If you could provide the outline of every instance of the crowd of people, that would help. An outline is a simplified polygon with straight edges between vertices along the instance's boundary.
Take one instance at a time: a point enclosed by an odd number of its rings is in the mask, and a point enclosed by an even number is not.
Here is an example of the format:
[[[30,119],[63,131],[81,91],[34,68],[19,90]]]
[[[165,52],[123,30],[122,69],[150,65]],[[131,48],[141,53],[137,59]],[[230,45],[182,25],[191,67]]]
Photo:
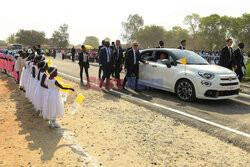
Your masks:
[[[12,52],[7,50],[1,50],[0,57],[0,69],[2,69],[2,72],[6,74],[11,77],[14,77],[16,81],[19,85],[21,91],[25,92],[25,95],[34,106],[35,111],[39,112],[39,116],[43,117],[46,120],[50,120],[50,127],[54,128],[58,128],[61,126],[55,120],[64,116],[64,105],[59,88],[62,89],[68,89],[74,91],[74,88],[67,88],[62,86],[55,78],[57,75],[57,67],[49,67],[47,61],[46,63],[45,58],[41,53],[40,47],[37,45],[32,48],[26,51],[19,51],[18,54]]]
[[[17,84],[18,84],[21,91],[25,92],[25,95],[34,106],[39,115],[45,119],[50,121],[50,127],[59,128],[60,126],[55,120],[64,116],[64,104],[61,96],[60,89],[65,89],[74,91],[74,89],[64,87],[56,80],[57,74],[57,68],[55,67],[49,66],[45,59],[44,53],[41,50],[40,46],[37,45],[26,51],[19,51],[15,53],[10,50],[4,49],[0,49],[0,68],[2,72],[11,77],[15,78]],[[138,47],[138,43],[134,42],[130,48],[126,49],[125,54],[120,41],[118,40],[110,45],[110,42],[102,40],[102,45],[98,48],[99,66],[99,71],[98,75],[100,82],[99,88],[103,87],[106,89],[111,89],[109,81],[112,75],[118,87],[125,89],[127,82],[131,77],[135,79],[133,88],[137,91],[137,82],[139,78],[139,62],[144,63],[146,66],[149,62],[142,59]],[[239,43],[237,49],[233,50],[231,46],[233,42],[231,38],[226,41],[226,46],[219,52],[208,53],[216,58],[216,64],[232,70],[234,69],[240,81],[243,79],[243,69],[246,68],[243,55],[244,43]],[[89,55],[84,45],[82,45],[79,54],[80,80],[83,84],[83,70],[85,71],[87,82],[90,82],[88,70],[90,66],[89,63]],[[187,40],[183,40],[178,48],[178,49],[185,50]],[[124,67],[126,75],[122,82],[120,74]],[[160,40],[158,48],[164,48],[164,42]],[[70,52],[74,53],[76,52],[73,47]],[[164,54],[159,57],[164,60]],[[206,53],[201,52],[201,56]]]

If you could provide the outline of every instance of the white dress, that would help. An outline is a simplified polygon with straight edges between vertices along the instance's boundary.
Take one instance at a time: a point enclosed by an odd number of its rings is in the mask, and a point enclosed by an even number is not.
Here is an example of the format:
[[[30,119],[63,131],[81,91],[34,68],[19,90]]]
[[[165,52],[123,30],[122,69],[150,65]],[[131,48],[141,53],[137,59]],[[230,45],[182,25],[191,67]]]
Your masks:
[[[56,120],[56,118],[60,118],[64,116],[64,104],[62,100],[61,94],[59,90],[59,87],[55,85],[56,80],[54,79],[48,79],[48,91],[45,102],[44,101],[43,112],[43,118],[45,119],[52,120]]]
[[[41,72],[40,75],[40,79],[38,83],[37,87],[35,91],[35,99],[34,103],[36,104],[34,104],[37,110],[43,111],[43,108],[44,102],[46,98],[48,91],[49,90],[41,86],[41,83],[43,75],[46,75],[46,78],[44,83],[47,87],[48,85],[48,78],[46,73],[45,72]]]
[[[34,67],[35,71],[35,77],[34,79],[32,75],[31,80],[30,87],[31,89],[30,94],[30,98],[32,103],[35,107],[36,108],[34,101],[35,99],[35,93],[36,87],[38,83],[38,79],[37,78],[39,71],[36,65],[33,65],[32,68]]]
[[[22,73],[20,81],[20,86],[24,87],[25,91],[26,89],[27,77],[28,65],[28,61],[25,61],[25,66]]]
[[[28,65],[27,75],[26,88],[26,99],[27,97],[30,101],[31,99],[30,98],[30,94],[31,88],[30,87],[32,76],[31,72],[32,74],[32,68],[33,62],[30,62]]]

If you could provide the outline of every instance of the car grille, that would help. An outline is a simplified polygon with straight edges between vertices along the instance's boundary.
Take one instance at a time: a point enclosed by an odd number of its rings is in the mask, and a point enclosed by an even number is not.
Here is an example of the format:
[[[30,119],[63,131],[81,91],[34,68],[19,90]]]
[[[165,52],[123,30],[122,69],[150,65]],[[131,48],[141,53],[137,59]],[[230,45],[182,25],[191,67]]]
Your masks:
[[[232,82],[234,83],[220,83],[221,86],[227,86],[238,85],[240,83],[236,82]]]
[[[220,91],[212,90],[208,90],[205,92],[205,96],[208,97],[216,98],[220,96],[230,96],[239,94],[240,89],[235,89],[237,90],[225,91]]]
[[[239,89],[235,90],[227,91],[219,91],[219,96],[229,96],[239,94]]]
[[[235,77],[224,77],[220,79],[223,81],[227,81],[234,80],[238,79]]]

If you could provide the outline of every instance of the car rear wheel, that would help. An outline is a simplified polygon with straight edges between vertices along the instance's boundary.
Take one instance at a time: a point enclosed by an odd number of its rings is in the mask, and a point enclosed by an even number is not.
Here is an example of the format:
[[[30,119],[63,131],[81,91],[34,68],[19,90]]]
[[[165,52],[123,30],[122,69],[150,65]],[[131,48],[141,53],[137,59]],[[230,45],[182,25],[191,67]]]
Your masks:
[[[186,79],[183,79],[179,81],[178,82],[176,85],[176,93],[179,98],[184,101],[194,101],[196,98],[195,94],[195,90],[194,86],[192,82]]]

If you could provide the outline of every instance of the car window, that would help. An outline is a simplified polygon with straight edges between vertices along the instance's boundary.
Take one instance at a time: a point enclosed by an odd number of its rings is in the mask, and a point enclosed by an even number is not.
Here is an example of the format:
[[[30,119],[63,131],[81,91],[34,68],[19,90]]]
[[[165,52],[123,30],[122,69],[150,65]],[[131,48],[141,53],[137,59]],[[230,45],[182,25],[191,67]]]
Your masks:
[[[147,52],[142,52],[141,55],[141,59],[145,60],[146,61],[153,61],[153,51],[145,51]]]
[[[168,59],[170,61],[171,65],[175,65],[174,61],[172,57],[168,52],[164,51],[156,51],[154,61],[160,63],[161,63],[161,58],[164,59]]]

